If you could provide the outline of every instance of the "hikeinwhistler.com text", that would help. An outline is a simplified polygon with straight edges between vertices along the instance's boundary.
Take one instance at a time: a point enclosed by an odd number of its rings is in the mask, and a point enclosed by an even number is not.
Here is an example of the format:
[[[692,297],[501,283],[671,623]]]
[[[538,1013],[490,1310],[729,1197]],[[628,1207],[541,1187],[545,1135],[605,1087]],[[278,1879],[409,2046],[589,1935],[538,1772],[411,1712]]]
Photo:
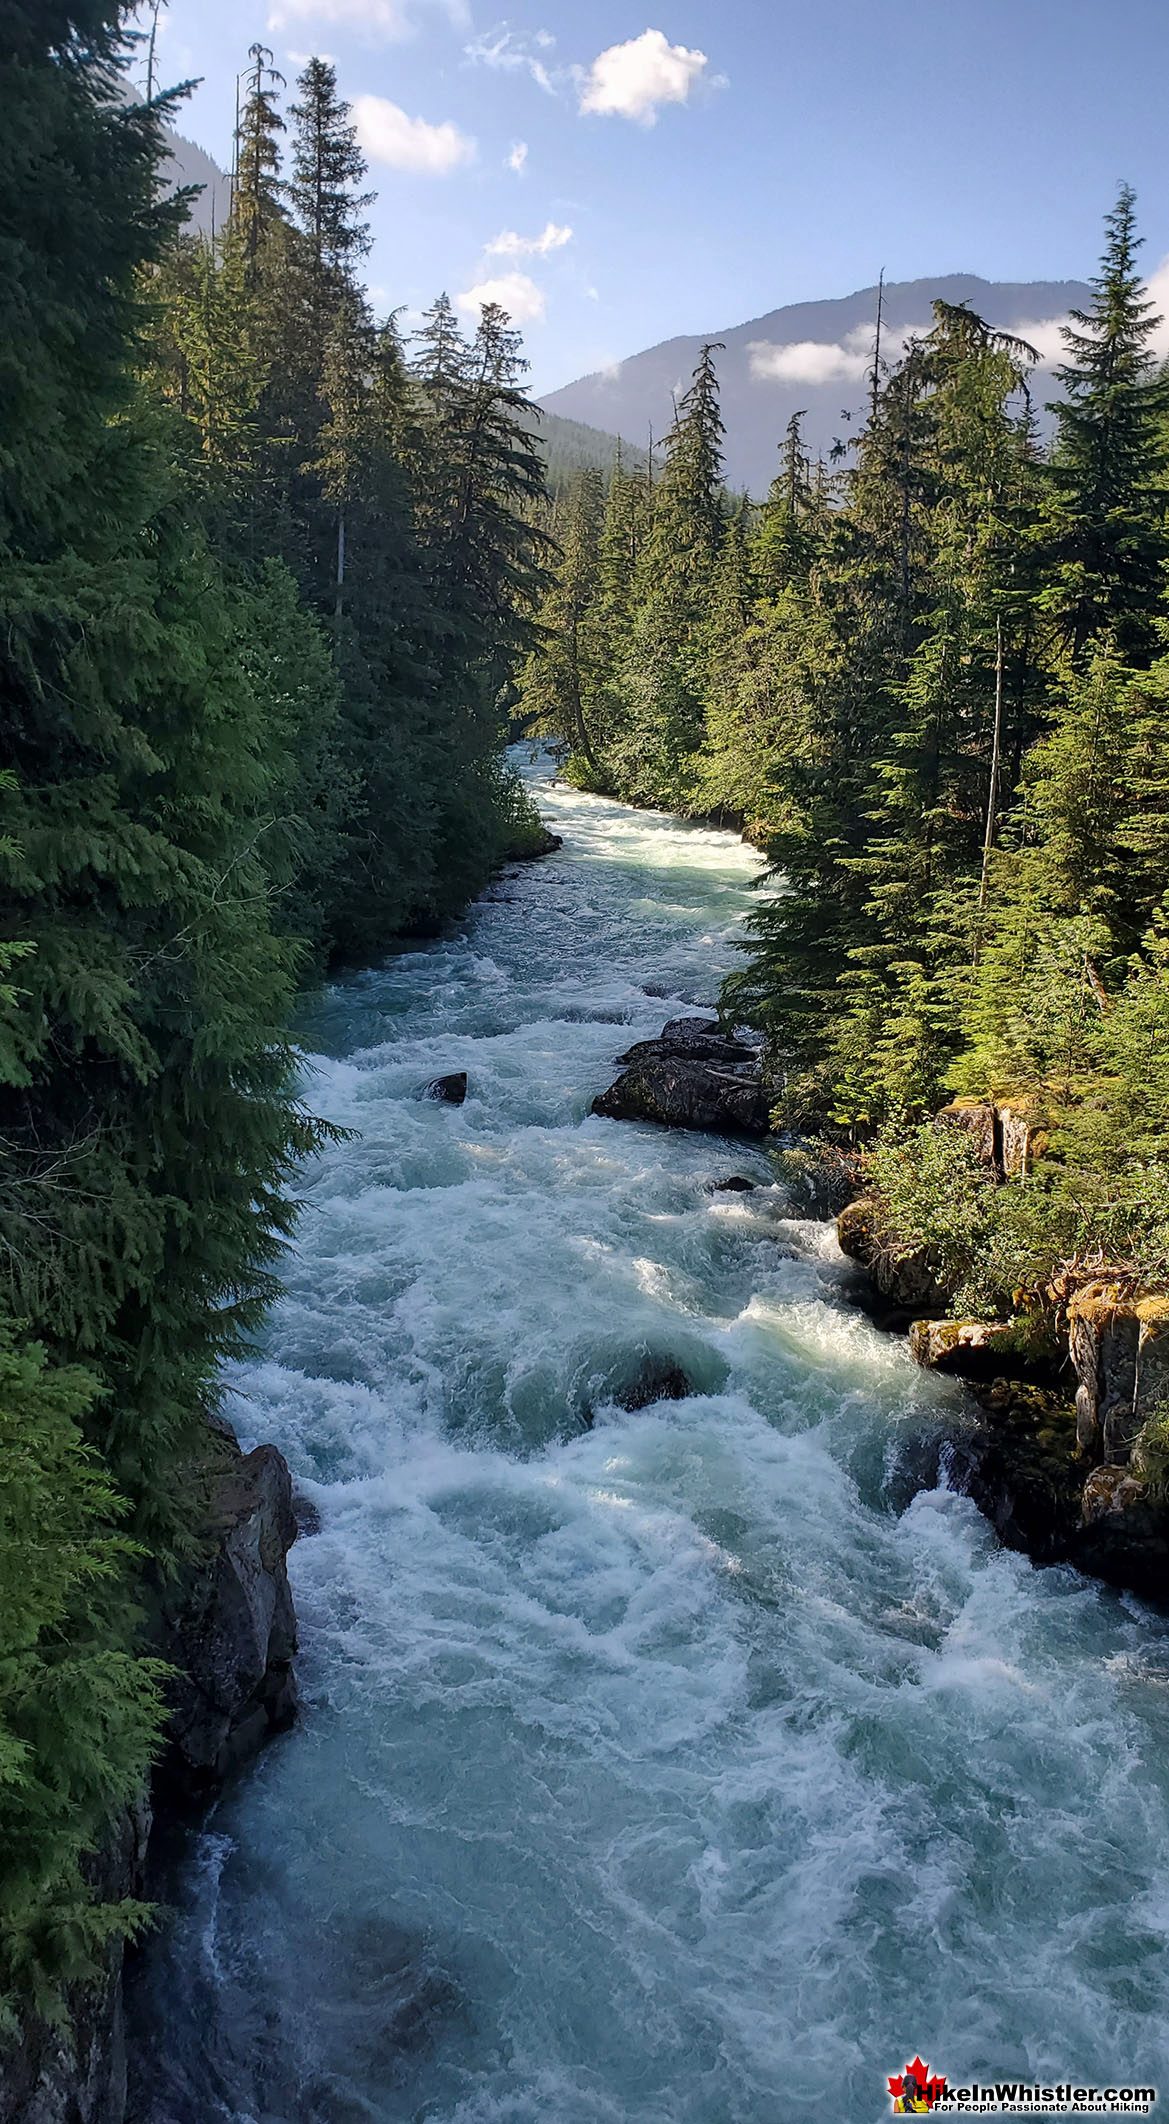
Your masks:
[[[950,2088],[931,2105],[934,2113],[964,2115],[1059,2115],[1148,2116],[1157,2103],[1157,2088],[1147,2086],[1086,2087],[1069,2083],[1049,2086],[1007,2082]]]

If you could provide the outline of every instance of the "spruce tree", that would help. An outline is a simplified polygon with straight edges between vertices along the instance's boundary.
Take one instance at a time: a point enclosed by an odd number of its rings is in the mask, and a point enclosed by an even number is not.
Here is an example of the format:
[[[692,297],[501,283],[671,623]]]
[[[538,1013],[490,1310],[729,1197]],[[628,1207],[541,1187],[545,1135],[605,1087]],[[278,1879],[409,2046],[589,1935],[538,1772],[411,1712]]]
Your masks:
[[[599,627],[600,540],[604,498],[601,473],[591,468],[577,473],[557,522],[559,554],[539,612],[540,643],[528,661],[521,684],[524,716],[539,720],[541,728],[565,741],[574,755],[575,774],[593,788],[603,785],[604,771],[598,749],[600,738],[593,711],[604,673]]]

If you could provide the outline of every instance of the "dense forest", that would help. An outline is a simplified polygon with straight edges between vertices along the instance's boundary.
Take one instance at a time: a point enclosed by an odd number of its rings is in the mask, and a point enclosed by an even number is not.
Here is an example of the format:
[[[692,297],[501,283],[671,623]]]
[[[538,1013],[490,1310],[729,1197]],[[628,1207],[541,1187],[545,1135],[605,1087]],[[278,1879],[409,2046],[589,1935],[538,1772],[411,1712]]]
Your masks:
[[[284,109],[267,52],[252,50],[230,220],[211,244],[184,234],[183,202],[163,198],[155,173],[172,98],[129,99],[123,22],[110,0],[11,0],[0,187],[3,329],[0,333],[0,667],[2,671],[0,1057],[4,1275],[0,1357],[0,2028],[12,2029],[22,1999],[48,2014],[142,1911],[95,1901],[84,1866],[106,1822],[141,1786],[161,1733],[164,1677],[143,1626],[151,1589],[177,1565],[199,1519],[197,1468],[220,1365],[258,1318],[294,1214],[294,1173],[322,1133],[300,1102],[289,1026],[298,986],[330,963],[359,959],[440,922],[541,829],[501,763],[501,743],[548,544],[536,521],[543,485],[516,337],[491,308],[468,345],[445,298],[436,302],[410,355],[362,294],[364,170],[331,67],[311,61]]]
[[[228,222],[207,242],[156,181],[169,97],[127,100],[125,24],[112,0],[6,0],[9,86],[0,156],[0,603],[4,711],[0,757],[0,1088],[4,1271],[0,1326],[0,2034],[31,2002],[45,2016],[146,1913],[95,1897],[86,1858],[146,1777],[163,1733],[166,1677],[146,1627],[153,1594],[195,1538],[200,1445],[224,1358],[240,1350],[272,1295],[302,1162],[325,1133],[302,1103],[290,1024],[304,984],[440,925],[542,830],[501,754],[508,727],[558,740],[581,787],[744,826],[768,861],[742,964],[725,989],[725,1016],[765,1031],[779,1090],[775,1122],[862,1153],[897,1244],[925,1249],[961,1303],[999,1310],[1043,1305],[1068,1265],[1094,1260],[1147,1287],[1169,1277],[1169,410],[1127,189],[1111,214],[1091,309],[1071,321],[1050,440],[1041,440],[1030,347],[943,303],[928,335],[884,358],[877,333],[865,430],[827,464],[810,464],[795,417],[764,504],[725,491],[715,347],[706,349],[661,452],[546,482],[517,334],[490,305],[469,340],[442,296],[409,347],[364,294],[366,171],[330,64],[312,59],[287,97],[264,48],[250,52]],[[933,1125],[954,1097],[992,1100],[1025,1118],[1029,1154],[997,1185],[966,1131]]]
[[[560,557],[540,613],[547,634],[524,669],[524,715],[569,748],[569,772],[583,787],[743,825],[769,858],[744,962],[725,988],[725,1014],[767,1032],[779,1086],[778,1123],[859,1150],[884,1208],[889,1244],[923,1251],[958,1303],[1001,1311],[1042,1304],[1068,1265],[1095,1260],[1147,1285],[1169,1275],[1169,632],[1169,389],[1152,345],[1157,324],[1138,267],[1133,195],[1124,188],[1110,216],[1090,311],[1071,318],[1048,444],[1027,381],[1038,356],[967,309],[937,303],[932,331],[884,360],[876,343],[865,431],[827,463],[809,464],[796,416],[782,440],[778,473],[761,507],[724,491],[715,346],[705,350],[656,466],[583,474],[554,511]],[[1012,1108],[1031,1151],[998,1186],[966,1129],[934,1127],[933,1115],[956,1095]]]

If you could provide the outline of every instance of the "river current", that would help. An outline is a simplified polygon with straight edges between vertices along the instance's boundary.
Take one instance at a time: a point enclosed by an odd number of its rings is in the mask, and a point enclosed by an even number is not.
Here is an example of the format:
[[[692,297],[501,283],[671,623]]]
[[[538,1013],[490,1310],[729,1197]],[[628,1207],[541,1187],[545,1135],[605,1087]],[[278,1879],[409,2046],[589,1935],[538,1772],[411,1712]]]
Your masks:
[[[172,1918],[146,1958],[135,2007],[135,2117],[159,2124],[762,2124],[803,2116],[869,2124],[890,2111],[885,2079],[917,2054],[949,2077],[1169,2085],[1169,1637],[1165,1623],[1066,1569],[1038,1570],[1002,1548],[967,1499],[916,1483],[952,1399],[852,1307],[831,1227],[804,1219],[755,1149],[590,1116],[619,1051],[688,1007],[712,1005],[742,922],[759,859],[733,837],[553,787],[540,764],[529,769],[563,851],[501,878],[455,932],[329,989],[304,1026],[310,1104],[354,1132],[305,1174],[305,1214],[261,1351],[234,1374],[231,1414],[245,1442],[275,1440],[321,1522],[289,1558],[302,1632],[303,1720],[224,1796],[175,1875]],[[650,1356],[682,1366],[693,1394],[628,1414],[612,1402]],[[417,1097],[426,1079],[465,1068],[470,1090],[461,1109]],[[762,1183],[754,1194],[711,1194],[707,1183],[736,1171]]]

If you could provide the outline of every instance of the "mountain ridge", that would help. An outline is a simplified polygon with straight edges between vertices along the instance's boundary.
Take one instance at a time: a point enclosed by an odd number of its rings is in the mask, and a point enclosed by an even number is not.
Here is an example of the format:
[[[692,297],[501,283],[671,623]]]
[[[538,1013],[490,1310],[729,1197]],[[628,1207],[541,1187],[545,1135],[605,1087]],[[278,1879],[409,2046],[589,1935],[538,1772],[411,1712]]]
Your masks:
[[[649,429],[662,436],[703,344],[722,343],[718,366],[723,397],[728,484],[762,494],[774,470],[779,439],[793,412],[805,413],[804,437],[812,457],[827,453],[845,428],[863,413],[875,330],[878,283],[845,295],[788,304],[707,334],[675,334],[607,368],[597,369],[539,398],[544,411],[614,433],[643,447]],[[932,301],[966,302],[995,327],[1039,331],[1042,374],[1049,376],[1057,351],[1056,323],[1090,297],[1086,283],[1073,280],[991,281],[977,274],[953,273],[884,284],[883,326],[889,351],[910,331],[928,329]]]

